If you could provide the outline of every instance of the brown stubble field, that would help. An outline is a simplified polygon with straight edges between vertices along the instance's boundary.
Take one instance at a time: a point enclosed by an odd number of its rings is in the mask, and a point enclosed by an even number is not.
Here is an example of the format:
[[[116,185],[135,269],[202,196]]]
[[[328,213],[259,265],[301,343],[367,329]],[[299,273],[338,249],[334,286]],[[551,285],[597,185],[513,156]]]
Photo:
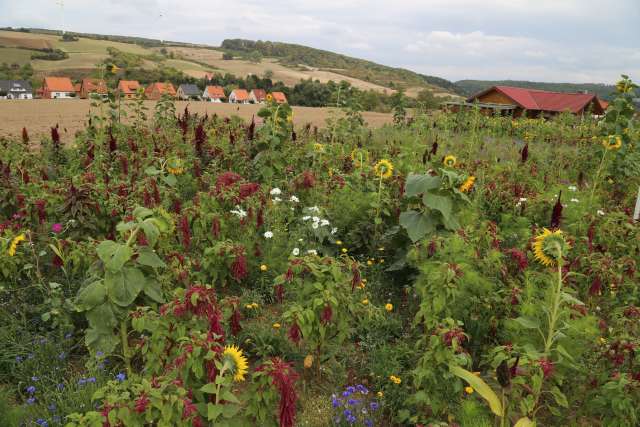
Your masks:
[[[84,129],[91,106],[89,100],[74,100],[6,100],[0,101],[0,138],[21,138],[22,128],[26,127],[33,142],[39,140],[43,137],[49,137],[51,128],[58,124],[63,142],[72,142],[77,131]],[[176,110],[182,112],[187,105],[192,113],[216,115],[223,117],[228,117],[236,115],[250,121],[252,116],[256,115],[261,106],[255,105],[218,104],[203,102],[198,102],[176,101]],[[332,108],[293,107],[295,125],[301,127],[309,123],[314,126],[322,127],[331,115]],[[363,117],[371,127],[379,127],[392,121],[392,114],[364,112]],[[148,115],[152,117],[155,101],[144,101],[149,109]]]

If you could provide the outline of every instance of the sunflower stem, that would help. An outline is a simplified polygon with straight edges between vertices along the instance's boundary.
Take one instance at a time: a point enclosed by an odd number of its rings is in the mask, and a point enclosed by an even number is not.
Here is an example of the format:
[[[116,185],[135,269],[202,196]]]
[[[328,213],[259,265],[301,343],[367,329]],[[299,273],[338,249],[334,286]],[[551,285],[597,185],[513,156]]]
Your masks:
[[[595,193],[605,161],[607,154],[608,150],[605,149],[598,168],[596,174],[590,195],[588,207],[590,212],[592,210]]]

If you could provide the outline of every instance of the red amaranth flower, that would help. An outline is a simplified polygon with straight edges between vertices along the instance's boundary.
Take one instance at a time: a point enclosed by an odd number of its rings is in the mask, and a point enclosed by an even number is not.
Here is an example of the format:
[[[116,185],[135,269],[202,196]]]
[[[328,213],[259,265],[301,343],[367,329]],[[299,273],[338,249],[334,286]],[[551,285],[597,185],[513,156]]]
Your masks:
[[[257,183],[244,183],[240,185],[239,190],[239,196],[240,200],[243,200],[251,196],[256,193],[260,189],[260,185]]]
[[[207,139],[206,131],[204,129],[204,122],[201,121],[197,126],[195,130],[194,141],[195,150],[197,155],[202,158],[204,153],[204,145]]]
[[[357,263],[354,262],[351,267],[352,273],[352,282],[351,280],[352,287],[351,291],[353,292],[354,291],[356,286],[360,285],[361,281],[361,276]]]
[[[233,278],[239,283],[248,276],[247,262],[246,260],[244,247],[239,246],[234,249],[235,254],[235,258],[231,266],[231,273]]]
[[[110,128],[109,131],[109,137],[108,146],[110,154],[113,154],[117,149],[117,143],[116,139],[113,134],[112,128]]]
[[[527,142],[523,148],[522,147],[521,154],[521,163],[525,164],[527,160],[529,155],[529,146]]]
[[[179,227],[182,237],[182,244],[185,250],[189,250],[191,241],[191,235],[189,221],[187,216],[183,215],[180,220]]]
[[[552,215],[550,225],[551,229],[559,229],[561,224],[563,207],[561,201],[561,196],[562,192],[560,192],[557,199],[552,211]]]
[[[544,359],[537,360],[543,372],[543,374],[544,378],[548,378],[553,375],[554,369],[554,362],[548,359],[544,358]]]
[[[52,127],[51,130],[51,136],[53,144],[54,150],[56,150],[57,151],[60,147],[60,137],[58,129],[58,125],[55,126],[57,127]]]
[[[183,420],[190,418],[191,416],[195,414],[197,415],[197,408],[190,398],[185,398],[184,397],[183,402],[184,407],[182,417]]]
[[[297,321],[294,321],[294,322],[289,329],[288,334],[289,339],[295,344],[298,345],[302,337],[302,333]]]
[[[42,223],[46,222],[47,216],[45,208],[47,202],[43,199],[39,199],[34,202],[34,204],[36,208],[39,222],[39,224],[44,224]]]
[[[510,255],[512,260],[516,262],[518,266],[519,271],[522,272],[528,267],[528,262],[526,254],[518,249],[514,248],[513,248],[508,251]]]
[[[284,286],[281,284],[279,284],[274,287],[276,301],[281,304],[283,302],[284,298]]]
[[[273,358],[269,363],[261,366],[256,370],[266,372],[272,379],[272,383],[277,389],[280,394],[279,411],[279,427],[293,427],[295,423],[296,413],[296,403],[298,398],[295,387],[295,383],[299,377],[297,373],[293,368],[291,364],[285,362],[279,358]]]
[[[599,276],[596,276],[591,285],[588,292],[590,296],[600,295],[602,290],[602,284],[601,280]]]
[[[215,190],[218,194],[222,189],[225,189],[230,186],[244,179],[239,174],[229,171],[228,171],[219,175],[216,180]]]
[[[241,318],[241,313],[235,306],[232,314],[229,319],[231,330],[232,335],[237,336],[238,334],[242,329],[240,322]]]
[[[325,306],[324,306],[320,317],[321,323],[325,325],[331,322],[333,313],[332,309],[330,304],[325,304]]]
[[[144,413],[146,410],[150,402],[145,393],[142,393],[138,399],[136,399],[135,404],[135,409],[134,407],[135,412],[140,413]]]
[[[302,173],[302,174],[301,178],[299,182],[299,186],[303,188],[309,189],[314,187],[316,182],[316,180],[315,176],[312,171],[307,170]]]

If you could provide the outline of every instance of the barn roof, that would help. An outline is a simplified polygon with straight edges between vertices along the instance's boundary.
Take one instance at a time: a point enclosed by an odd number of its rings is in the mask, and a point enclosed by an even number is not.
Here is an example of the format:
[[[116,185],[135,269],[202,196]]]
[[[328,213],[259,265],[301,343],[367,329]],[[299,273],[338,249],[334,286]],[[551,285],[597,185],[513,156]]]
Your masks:
[[[181,88],[183,93],[186,95],[191,96],[196,96],[200,95],[200,89],[194,84],[181,84],[179,88]]]
[[[174,86],[169,82],[164,83],[162,82],[154,82],[148,86],[145,92],[150,94],[155,88],[159,93],[163,94],[166,93],[175,97],[176,93]]]
[[[287,101],[287,99],[284,93],[282,92],[272,92],[271,95],[272,95],[275,102],[278,103],[286,103]]]
[[[140,83],[137,81],[120,80],[119,84],[118,85],[118,89],[122,92],[126,94],[132,94],[136,92],[140,87]]]
[[[245,101],[243,100],[248,100],[249,98],[248,92],[244,89],[235,89],[233,92],[235,95],[236,100]]]
[[[500,92],[511,99],[521,107],[528,110],[536,110],[556,112],[569,111],[576,113],[580,112],[590,103],[596,99],[601,107],[601,102],[594,94],[574,93],[564,93],[532,89],[522,88],[507,86],[494,86],[468,98],[467,102],[472,102],[476,99],[494,90]]]
[[[108,94],[108,89],[104,80],[97,79],[86,78],[82,80],[82,85],[87,92],[95,92],[101,94]]]
[[[207,86],[205,90],[209,98],[218,99],[226,98],[225,97],[224,89],[220,86]]]
[[[265,100],[266,96],[266,91],[263,89],[253,89],[252,92],[253,93],[256,100],[261,101]]]
[[[69,78],[65,77],[45,77],[44,81],[44,85],[49,91],[54,92],[75,92],[74,86]]]

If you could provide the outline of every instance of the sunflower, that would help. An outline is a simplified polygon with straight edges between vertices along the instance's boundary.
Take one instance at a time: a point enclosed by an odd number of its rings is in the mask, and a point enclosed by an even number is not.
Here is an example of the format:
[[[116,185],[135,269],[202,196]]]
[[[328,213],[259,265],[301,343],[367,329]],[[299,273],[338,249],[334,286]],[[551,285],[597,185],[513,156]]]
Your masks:
[[[534,256],[540,263],[546,266],[551,266],[555,264],[559,255],[557,250],[558,246],[561,248],[561,252],[564,251],[566,244],[561,230],[552,231],[544,227],[542,234],[536,236],[533,245]]]
[[[622,145],[622,139],[620,136],[616,135],[610,135],[604,139],[602,143],[606,150],[615,150],[619,149]]]
[[[315,151],[318,152],[324,152],[324,145],[320,143],[314,143],[313,146]]]
[[[456,165],[457,161],[456,157],[452,155],[448,155],[444,158],[443,163],[444,165],[448,167],[453,167]]]
[[[461,186],[460,185],[459,191],[465,193],[469,192],[473,187],[476,179],[475,176],[469,176]]]
[[[269,102],[273,101],[273,98],[272,94],[267,94],[266,99],[267,102]]]
[[[350,157],[354,164],[359,169],[362,165],[367,163],[369,159],[369,155],[368,151],[365,150],[360,148],[356,148],[351,152]]]
[[[387,303],[385,306],[385,310],[388,312],[394,311],[393,310],[393,305],[391,303]]]
[[[166,168],[168,173],[172,175],[182,175],[184,172],[184,168],[182,160],[177,158],[172,158],[167,161],[167,165]]]
[[[374,171],[376,175],[384,179],[389,179],[393,174],[394,165],[390,161],[386,159],[381,159],[374,167]]]
[[[247,359],[243,354],[242,350],[237,346],[229,345],[225,347],[223,354],[224,362],[229,366],[231,371],[234,375],[234,381],[239,382],[244,381],[244,376],[248,371],[248,363]]]
[[[25,240],[26,240],[26,238],[24,234],[20,234],[13,239],[10,244],[8,252],[9,256],[14,256],[16,253],[17,247],[19,243]]]

